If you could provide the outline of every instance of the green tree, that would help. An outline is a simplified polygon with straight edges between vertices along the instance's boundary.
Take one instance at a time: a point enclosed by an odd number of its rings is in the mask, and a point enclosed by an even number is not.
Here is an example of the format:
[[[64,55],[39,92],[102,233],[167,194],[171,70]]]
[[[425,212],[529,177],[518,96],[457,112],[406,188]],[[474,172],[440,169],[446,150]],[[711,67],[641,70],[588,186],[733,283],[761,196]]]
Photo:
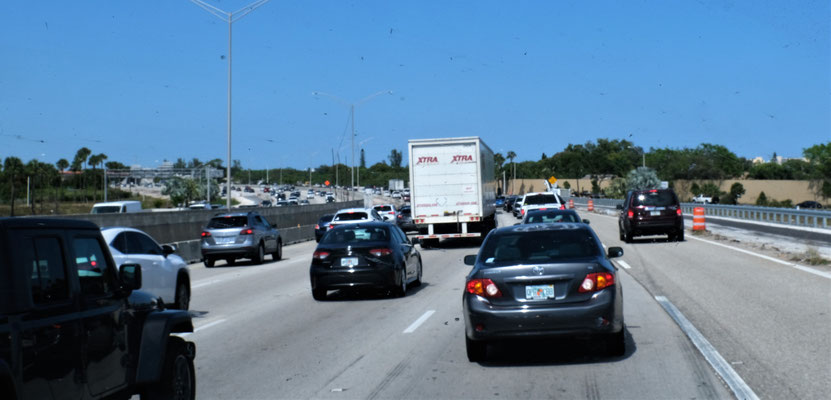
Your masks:
[[[744,189],[742,184],[738,182],[732,183],[732,185],[726,199],[725,203],[730,204],[734,204],[732,205],[738,204],[738,199],[742,197],[745,193],[745,189]]]
[[[819,197],[826,199],[831,197],[831,142],[823,144],[818,144],[803,150],[803,154],[808,160],[813,169],[811,187]]]
[[[15,216],[15,187],[19,184],[24,173],[24,165],[20,159],[16,157],[10,156],[5,159],[4,164],[4,174],[9,183],[10,189],[10,216]]]
[[[659,187],[660,181],[655,170],[648,167],[639,167],[627,173],[626,182],[627,190],[638,190],[651,189]]]
[[[768,204],[768,200],[766,195],[764,191],[761,191],[756,200],[756,205],[759,206],[767,206]]]
[[[396,149],[392,149],[388,158],[391,166],[396,168],[400,168],[403,160],[403,156],[401,151],[399,151]]]

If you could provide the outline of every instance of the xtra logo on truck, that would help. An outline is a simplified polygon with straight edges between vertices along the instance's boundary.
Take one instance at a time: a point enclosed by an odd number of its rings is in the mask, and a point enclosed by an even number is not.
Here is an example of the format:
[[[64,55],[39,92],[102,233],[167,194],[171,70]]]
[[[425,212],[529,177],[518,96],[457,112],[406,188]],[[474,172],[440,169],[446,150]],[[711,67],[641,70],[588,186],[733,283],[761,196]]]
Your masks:
[[[434,156],[421,156],[423,157],[419,157],[416,163],[416,165],[426,165],[437,164],[438,162],[438,158]]]
[[[459,164],[464,163],[473,163],[475,162],[472,156],[473,155],[454,155],[452,161],[451,159],[451,163]]]

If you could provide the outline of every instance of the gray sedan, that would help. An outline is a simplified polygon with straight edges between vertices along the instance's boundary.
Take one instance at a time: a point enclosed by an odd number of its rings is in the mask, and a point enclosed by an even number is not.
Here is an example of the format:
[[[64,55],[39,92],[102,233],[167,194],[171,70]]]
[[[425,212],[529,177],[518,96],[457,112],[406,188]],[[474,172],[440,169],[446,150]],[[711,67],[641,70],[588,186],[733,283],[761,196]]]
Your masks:
[[[529,224],[506,227],[492,231],[486,238],[478,254],[465,256],[464,262],[474,267],[467,277],[463,300],[466,334],[467,355],[470,361],[481,361],[486,358],[488,343],[499,339],[546,338],[565,336],[590,335],[601,339],[610,355],[623,355],[625,348],[622,291],[614,265],[609,258],[623,256],[621,247],[611,247],[605,254],[599,239],[588,224],[580,223],[559,223],[554,224]]]

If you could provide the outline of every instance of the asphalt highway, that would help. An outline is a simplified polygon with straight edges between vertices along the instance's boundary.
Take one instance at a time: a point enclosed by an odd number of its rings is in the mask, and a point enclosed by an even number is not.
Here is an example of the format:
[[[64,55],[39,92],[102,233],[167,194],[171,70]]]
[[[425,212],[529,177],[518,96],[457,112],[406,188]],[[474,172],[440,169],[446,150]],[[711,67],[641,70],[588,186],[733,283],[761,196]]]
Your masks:
[[[461,294],[468,269],[462,262],[463,255],[477,253],[476,241],[444,241],[438,249],[422,250],[425,284],[410,291],[405,298],[391,298],[382,293],[346,294],[331,291],[327,301],[314,301],[310,292],[308,269],[315,242],[307,242],[284,247],[284,260],[254,266],[246,262],[207,269],[201,264],[192,265],[192,310],[200,311],[195,321],[196,332],[187,336],[197,344],[197,394],[199,399],[352,398],[625,398],[629,399],[730,398],[734,395],[681,328],[654,298],[662,295],[677,308],[760,398],[825,398],[825,386],[831,379],[831,340],[827,334],[831,321],[831,279],[698,239],[688,233],[685,243],[646,239],[627,245],[618,240],[615,218],[584,213],[607,246],[622,246],[625,252],[619,273],[624,292],[627,350],[623,358],[602,355],[602,347],[584,339],[514,343],[492,346],[487,363],[469,363],[465,353]],[[513,224],[518,220],[499,214],[500,224]]]

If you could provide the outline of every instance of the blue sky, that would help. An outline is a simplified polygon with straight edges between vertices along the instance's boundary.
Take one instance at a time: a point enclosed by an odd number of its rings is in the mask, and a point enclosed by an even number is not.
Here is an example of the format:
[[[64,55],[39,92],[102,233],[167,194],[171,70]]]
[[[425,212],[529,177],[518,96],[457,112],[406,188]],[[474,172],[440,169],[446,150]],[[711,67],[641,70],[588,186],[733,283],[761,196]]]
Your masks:
[[[252,168],[307,167],[331,163],[334,150],[346,164],[350,155],[348,106],[312,92],[321,91],[353,103],[380,91],[390,91],[356,107],[356,145],[363,144],[369,165],[384,160],[393,148],[405,151],[407,139],[479,135],[497,152],[515,151],[520,162],[559,152],[569,143],[583,143],[601,138],[626,138],[645,148],[694,147],[701,143],[722,144],[743,157],[800,156],[803,148],[831,140],[831,32],[828,0],[782,1],[291,1],[273,0],[233,24],[233,158]],[[0,159],[10,155],[53,163],[62,157],[70,160],[82,145],[126,164],[156,165],[163,160],[226,158],[227,24],[186,0],[72,2],[9,0],[0,3],[0,50]],[[212,1],[208,2],[231,12],[252,1]]]

